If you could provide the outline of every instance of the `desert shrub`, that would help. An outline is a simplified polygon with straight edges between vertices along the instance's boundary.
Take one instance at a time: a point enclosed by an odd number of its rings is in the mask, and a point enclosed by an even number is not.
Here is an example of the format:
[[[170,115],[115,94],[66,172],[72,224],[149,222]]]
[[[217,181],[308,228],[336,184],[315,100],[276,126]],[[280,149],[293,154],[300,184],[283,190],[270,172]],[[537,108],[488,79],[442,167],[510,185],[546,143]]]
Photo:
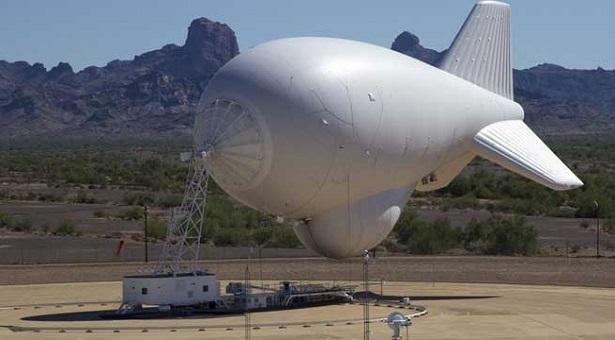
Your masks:
[[[440,205],[440,209],[445,212],[451,209],[477,209],[480,205],[478,199],[472,196],[462,196],[464,197],[452,198],[446,198],[441,201]]]
[[[263,247],[286,248],[295,248],[301,245],[300,241],[296,236],[292,227],[288,225],[280,224],[273,224],[255,228],[250,236],[252,243]]]
[[[171,208],[175,207],[180,206],[182,201],[182,197],[181,195],[173,194],[165,194],[157,197],[154,203],[156,205],[160,207],[167,208]]]
[[[412,253],[417,254],[431,254],[440,253],[458,246],[460,242],[461,231],[450,226],[448,219],[439,219],[431,223],[420,220],[411,210],[406,209],[402,215],[395,229],[399,242],[407,246],[408,250]]]
[[[74,198],[71,200],[73,203],[84,204],[92,204],[97,203],[95,199],[87,195],[87,193],[83,191],[78,191]]]
[[[596,217],[597,210],[595,204],[595,199],[589,195],[583,195],[577,199],[576,204],[577,209],[574,215],[579,218],[592,218]]]
[[[144,209],[142,207],[134,206],[136,207],[132,207],[125,209],[122,210],[115,216],[123,220],[131,221],[134,220],[139,220],[143,218],[144,213]]]
[[[214,245],[219,246],[238,246],[244,244],[246,240],[246,234],[244,229],[238,228],[225,228],[221,229],[214,235],[213,240]]]
[[[0,228],[7,229],[11,228],[12,224],[13,224],[13,220],[12,216],[6,213],[2,212],[0,212]]]
[[[51,229],[50,225],[47,222],[40,227],[40,228],[41,233],[44,235],[50,234],[49,233]]]
[[[484,254],[495,255],[530,255],[535,253],[537,249],[537,242],[538,234],[536,228],[532,225],[527,224],[526,219],[520,216],[509,217],[493,216],[485,220],[481,221],[474,219],[468,223],[464,230],[464,246],[467,250]]]
[[[60,202],[64,201],[64,195],[59,193],[43,193],[38,196],[38,200],[48,202]]]
[[[394,232],[397,237],[398,241],[403,244],[407,243],[412,231],[411,226],[414,223],[419,223],[421,222],[418,217],[414,210],[408,208],[403,210],[401,215],[398,220],[394,228]]]
[[[21,232],[27,232],[31,231],[32,227],[32,220],[28,217],[18,217],[13,219],[12,224],[10,227],[11,230]]]
[[[108,217],[108,213],[106,211],[102,210],[96,210],[93,212],[93,216],[97,218],[103,218]]]
[[[570,251],[573,255],[574,254],[579,252],[581,248],[578,244],[575,244],[571,246]]]
[[[219,195],[211,195],[208,197],[207,216],[207,225],[211,224],[220,229],[236,228],[252,229],[263,225],[266,216],[261,213],[230,200],[228,197]]]
[[[454,197],[461,197],[466,195],[471,194],[472,188],[469,178],[466,176],[458,176],[452,181],[446,189],[446,192],[450,193]]]
[[[538,201],[531,199],[516,199],[506,198],[497,202],[495,206],[495,211],[501,212],[512,213],[520,215],[535,216],[542,215],[546,212],[547,208],[544,204]]]
[[[148,218],[148,237],[160,240],[164,240],[166,238],[167,234],[168,223],[164,220],[157,218]]]
[[[453,180],[449,186],[429,195],[455,198],[468,197],[493,200],[497,202],[489,209],[495,211],[529,215],[546,215],[560,217],[570,217],[574,212],[577,217],[590,217],[594,214],[593,201],[597,199],[606,210],[601,215],[606,218],[611,212],[615,213],[615,196],[615,180],[602,168],[594,174],[588,176],[588,172],[583,172],[579,174],[586,184],[583,189],[566,192],[554,192],[520,176],[505,172],[497,171],[497,167],[479,160],[472,163],[468,170]],[[449,204],[454,201],[442,200],[443,205]],[[444,206],[445,210],[451,206]]]
[[[77,235],[77,231],[76,224],[73,220],[68,219],[64,219],[54,230],[52,234],[60,236],[73,235]]]
[[[615,218],[608,218],[604,223],[602,229],[605,233],[610,234],[615,234]]]
[[[589,222],[585,220],[584,220],[579,223],[579,227],[580,227],[584,229],[588,229],[589,227]]]
[[[139,206],[150,205],[154,202],[154,198],[149,194],[142,193],[136,192],[127,192],[124,196],[123,201],[126,205]]]
[[[16,217],[12,216],[8,213],[0,212],[0,228],[4,229],[8,229],[12,231],[27,232],[31,231],[32,227],[32,220],[28,217]]]
[[[567,207],[554,207],[549,209],[546,213],[546,216],[563,218],[574,218],[576,214],[576,210],[575,208]]]
[[[292,226],[283,224],[277,224],[272,226],[273,231],[271,240],[265,246],[269,247],[286,248],[296,248],[302,246],[301,242],[297,237]]]
[[[273,237],[273,230],[271,226],[267,226],[265,227],[255,228],[250,235],[250,238],[253,243],[259,246],[264,247],[268,244]]]

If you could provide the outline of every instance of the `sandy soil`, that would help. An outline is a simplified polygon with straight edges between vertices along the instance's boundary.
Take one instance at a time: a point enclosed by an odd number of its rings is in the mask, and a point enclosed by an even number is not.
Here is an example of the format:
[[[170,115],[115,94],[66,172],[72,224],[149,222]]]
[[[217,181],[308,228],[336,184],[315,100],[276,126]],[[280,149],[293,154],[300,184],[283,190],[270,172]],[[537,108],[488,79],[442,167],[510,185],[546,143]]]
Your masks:
[[[430,313],[426,316],[414,319],[409,331],[410,338],[438,340],[451,339],[615,339],[615,290],[594,288],[478,284],[422,283],[391,282],[384,286],[385,293],[412,296],[414,303],[425,306]],[[109,321],[95,319],[96,312],[111,309],[117,304],[120,288],[119,282],[84,283],[10,286],[0,287],[0,299],[4,305],[0,312],[0,338],[5,339],[201,339],[240,339],[244,337],[244,318],[240,316],[213,318],[204,317],[156,320],[129,320]],[[258,339],[361,339],[363,330],[361,305],[341,305],[288,311],[251,313],[251,338]],[[372,339],[388,339],[392,333],[384,323],[370,323]],[[369,308],[373,318],[385,316],[395,308],[381,306]]]

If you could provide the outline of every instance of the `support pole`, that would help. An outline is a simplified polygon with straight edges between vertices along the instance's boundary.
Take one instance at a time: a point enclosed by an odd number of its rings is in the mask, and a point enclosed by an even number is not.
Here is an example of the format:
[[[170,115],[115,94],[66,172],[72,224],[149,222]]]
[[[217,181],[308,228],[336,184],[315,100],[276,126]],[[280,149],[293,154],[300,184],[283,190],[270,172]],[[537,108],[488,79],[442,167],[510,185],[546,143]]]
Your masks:
[[[249,340],[251,337],[251,319],[248,301],[249,296],[248,293],[249,288],[251,283],[250,282],[250,277],[249,266],[247,265],[245,270],[244,293],[244,297],[245,309],[244,313],[245,319],[245,340]]]
[[[369,318],[370,320],[369,311],[369,302],[368,298],[369,290],[369,276],[368,272],[369,268],[369,251],[365,249],[363,259],[363,269],[364,291],[363,311],[364,325],[364,340],[370,340],[370,329]]]
[[[144,257],[145,263],[148,263],[149,256],[148,251],[148,206],[144,204],[144,236],[145,240],[144,247],[145,247],[144,252]]]
[[[594,202],[596,209],[596,258],[600,258],[600,225],[599,204],[596,200]]]

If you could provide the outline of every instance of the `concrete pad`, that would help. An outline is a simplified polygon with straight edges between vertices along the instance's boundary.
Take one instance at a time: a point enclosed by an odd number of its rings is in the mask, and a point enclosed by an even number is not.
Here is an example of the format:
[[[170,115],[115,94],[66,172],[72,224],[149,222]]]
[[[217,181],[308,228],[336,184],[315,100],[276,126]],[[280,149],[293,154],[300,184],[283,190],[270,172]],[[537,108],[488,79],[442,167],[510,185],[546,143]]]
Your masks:
[[[615,339],[615,289],[599,288],[477,284],[388,282],[384,287],[384,294],[405,295],[413,297],[413,303],[427,307],[429,315],[415,319],[409,331],[411,339]],[[119,301],[121,282],[82,283],[0,286],[0,339],[7,339],[177,339],[235,339],[244,337],[244,316],[215,317],[200,317],[148,320],[100,320],[92,319],[75,321],[55,319],[51,321],[27,320],[23,318],[61,313],[92,312],[116,308]],[[251,330],[252,339],[362,339],[362,305],[337,305],[332,306],[251,314],[252,324],[261,328]],[[391,331],[384,323],[372,323],[373,340],[390,338]],[[371,317],[383,317],[395,309],[384,306],[370,308]],[[12,331],[9,326],[30,328],[26,331]],[[400,310],[409,313],[413,311]]]

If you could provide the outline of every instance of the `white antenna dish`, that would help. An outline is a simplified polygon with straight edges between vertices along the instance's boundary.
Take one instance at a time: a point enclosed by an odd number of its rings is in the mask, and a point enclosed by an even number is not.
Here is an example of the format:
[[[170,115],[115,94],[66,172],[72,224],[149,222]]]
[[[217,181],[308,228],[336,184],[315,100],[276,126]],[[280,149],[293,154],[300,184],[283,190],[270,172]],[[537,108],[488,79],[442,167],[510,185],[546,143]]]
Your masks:
[[[386,321],[388,325],[393,331],[392,339],[397,340],[395,339],[400,339],[400,329],[403,325],[403,327],[409,327],[412,323],[411,319],[403,314],[397,311],[390,313],[387,317]]]

